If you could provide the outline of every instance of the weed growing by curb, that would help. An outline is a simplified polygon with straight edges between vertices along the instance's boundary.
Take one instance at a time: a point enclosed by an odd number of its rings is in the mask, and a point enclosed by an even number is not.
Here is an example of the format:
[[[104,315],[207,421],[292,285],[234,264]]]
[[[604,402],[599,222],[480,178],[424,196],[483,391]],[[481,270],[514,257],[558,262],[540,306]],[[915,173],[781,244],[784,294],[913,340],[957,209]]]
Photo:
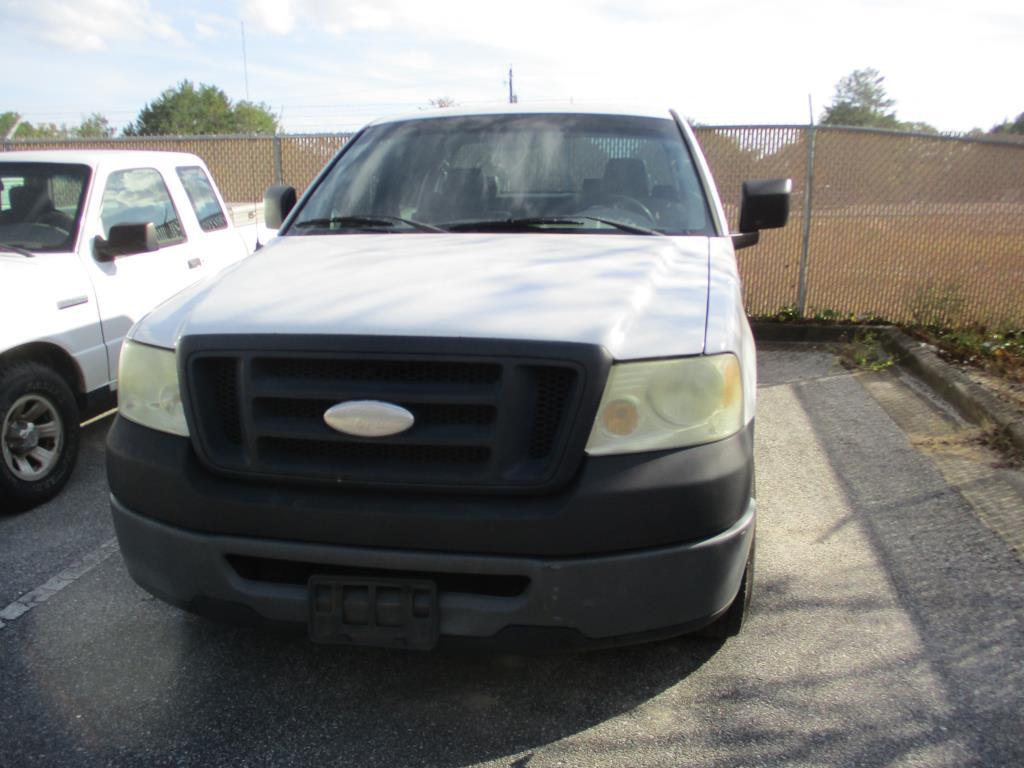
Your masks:
[[[836,350],[842,364],[849,369],[862,369],[874,371],[881,371],[890,367],[896,362],[896,358],[885,350],[876,333],[871,330],[857,330],[849,340],[844,340]]]

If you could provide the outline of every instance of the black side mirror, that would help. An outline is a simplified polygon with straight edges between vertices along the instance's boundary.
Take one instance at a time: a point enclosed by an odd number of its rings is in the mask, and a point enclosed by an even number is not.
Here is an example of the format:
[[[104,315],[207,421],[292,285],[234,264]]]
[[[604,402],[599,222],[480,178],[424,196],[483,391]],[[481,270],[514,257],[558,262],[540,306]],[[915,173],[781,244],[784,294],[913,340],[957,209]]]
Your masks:
[[[784,227],[788,221],[792,179],[768,179],[743,182],[742,189],[739,228],[740,234],[733,236],[734,247],[740,248],[755,244],[760,230]]]
[[[278,229],[296,204],[297,199],[296,190],[289,186],[270,186],[264,194],[264,221],[267,228]]]
[[[103,262],[112,261],[115,257],[155,251],[160,248],[154,222],[133,224],[121,224],[112,226],[106,239],[101,236],[95,238],[95,252],[97,260]]]

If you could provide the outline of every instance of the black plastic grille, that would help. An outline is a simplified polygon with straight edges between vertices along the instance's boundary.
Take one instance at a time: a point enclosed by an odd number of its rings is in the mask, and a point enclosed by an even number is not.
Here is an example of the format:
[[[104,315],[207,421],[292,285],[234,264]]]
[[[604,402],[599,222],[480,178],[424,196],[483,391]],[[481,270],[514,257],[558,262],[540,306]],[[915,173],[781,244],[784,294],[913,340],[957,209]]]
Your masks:
[[[444,405],[421,403],[398,402],[396,403],[412,411],[418,425],[448,424],[453,425],[486,425],[494,422],[496,418],[496,407],[488,405]],[[255,401],[255,407],[258,414],[275,418],[311,420],[322,425],[325,411],[336,404],[336,400],[296,400],[276,398],[260,398]]]
[[[386,381],[400,383],[492,384],[500,379],[501,367],[493,364],[467,363],[360,360],[269,358],[255,361],[256,374],[284,379],[313,380],[343,382],[364,381],[371,382]]]
[[[363,568],[325,563],[314,563],[229,554],[225,559],[242,578],[257,581],[305,586],[313,575],[331,575],[354,578],[425,579],[434,581],[440,591],[484,595],[513,597],[524,593],[531,582],[527,576],[483,573],[459,573],[428,571],[409,571]]]
[[[549,454],[564,418],[565,410],[574,381],[574,376],[572,370],[561,368],[539,368],[535,370],[536,381],[534,415],[529,446],[529,455],[533,458],[541,458]]]
[[[295,470],[304,471],[323,469],[329,471],[340,463],[372,469],[376,465],[394,461],[415,465],[449,465],[476,464],[487,460],[490,454],[488,448],[465,446],[400,445],[391,444],[294,440],[271,438],[264,438],[259,441],[259,453],[282,466],[294,465]]]
[[[215,447],[222,449],[237,450],[242,446],[241,404],[238,379],[239,375],[239,363],[238,359],[217,357],[204,359],[201,366],[197,366],[193,373],[197,390],[209,393],[208,397],[203,399],[203,408],[196,415],[200,417]]]
[[[440,359],[417,355],[322,354],[250,351],[229,354],[209,352],[191,356],[187,364],[189,391],[188,406],[201,456],[214,468],[234,474],[255,474],[267,479],[352,485],[413,485],[421,487],[538,487],[552,479],[571,431],[586,381],[586,366],[574,362],[503,357]],[[414,426],[400,434],[373,439],[339,433],[325,423],[324,414],[331,406],[351,400],[379,400],[403,406],[414,415]]]
[[[238,405],[237,367],[232,361],[222,361],[217,372],[216,383],[216,396],[218,409],[221,419],[221,426],[227,439],[233,443],[241,443],[241,428]]]

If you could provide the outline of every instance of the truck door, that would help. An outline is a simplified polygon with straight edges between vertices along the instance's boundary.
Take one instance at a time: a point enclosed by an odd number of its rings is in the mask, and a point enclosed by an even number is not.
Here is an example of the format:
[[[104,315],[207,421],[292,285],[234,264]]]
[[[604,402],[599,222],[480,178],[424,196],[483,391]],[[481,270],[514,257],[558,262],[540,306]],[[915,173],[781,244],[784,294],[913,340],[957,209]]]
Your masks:
[[[200,278],[203,272],[201,260],[187,235],[162,173],[151,166],[110,171],[105,178],[97,178],[97,192],[102,188],[102,193],[94,196],[82,243],[82,259],[89,267],[98,301],[111,378],[115,379],[121,343],[131,325],[155,306]],[[95,237],[107,237],[112,225],[154,222],[160,247],[155,251],[117,257],[112,261],[100,262],[95,259]]]
[[[214,274],[224,267],[246,256],[248,252],[241,236],[230,224],[224,204],[204,168],[199,165],[185,165],[174,168],[184,190],[191,212],[195,218],[194,225],[198,227],[195,243],[196,257],[202,260],[204,273]]]

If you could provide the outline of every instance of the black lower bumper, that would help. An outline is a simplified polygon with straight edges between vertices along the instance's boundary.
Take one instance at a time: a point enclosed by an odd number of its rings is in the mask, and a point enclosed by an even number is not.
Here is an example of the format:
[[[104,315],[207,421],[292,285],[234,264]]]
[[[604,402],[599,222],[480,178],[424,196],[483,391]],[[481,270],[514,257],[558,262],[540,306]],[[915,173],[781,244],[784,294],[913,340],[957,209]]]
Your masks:
[[[147,429],[117,417],[108,439],[108,471],[116,530],[128,570],[140,585],[169,602],[208,615],[303,625],[307,622],[310,578],[426,580],[436,585],[441,638],[504,638],[542,633],[546,645],[579,646],[630,641],[697,628],[722,612],[737,594],[752,542],[754,526],[752,425],[727,440],[682,450],[584,459],[576,478],[558,493],[534,496],[409,493],[314,487],[232,479],[210,472],[197,460],[188,440]]]
[[[753,424],[726,440],[682,450],[585,458],[575,478],[559,492],[534,496],[477,495],[462,493],[419,493],[308,486],[234,479],[208,471],[198,460],[188,439],[143,428],[118,416],[108,436],[107,467],[111,492],[125,508],[167,525],[200,533],[334,545],[538,557],[571,557],[645,549],[706,539],[732,527],[745,514],[753,488]]]
[[[441,636],[449,638],[499,638],[516,647],[515,636],[529,636],[531,645],[547,632],[545,646],[605,645],[694,629],[714,618],[729,606],[738,590],[753,538],[756,511],[753,499],[736,524],[708,539],[679,545],[593,557],[557,558],[501,557],[287,542],[193,532],[150,520],[130,510],[112,496],[113,522],[130,575],[143,587],[168,602],[221,618],[254,618],[303,626],[308,618],[308,592],[305,584],[245,578],[233,564],[241,559],[311,564],[312,569],[385,572],[396,574],[443,572],[447,577],[463,574],[478,582],[503,577],[521,580],[524,586],[519,594],[486,594],[437,589]]]

